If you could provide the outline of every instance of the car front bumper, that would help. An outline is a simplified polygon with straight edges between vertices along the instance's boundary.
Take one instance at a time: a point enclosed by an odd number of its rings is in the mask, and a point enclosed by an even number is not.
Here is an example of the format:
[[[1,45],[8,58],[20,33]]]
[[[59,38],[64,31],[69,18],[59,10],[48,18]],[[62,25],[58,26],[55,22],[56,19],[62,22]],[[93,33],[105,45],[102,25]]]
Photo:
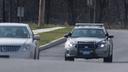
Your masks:
[[[83,58],[87,59],[98,58],[104,58],[108,56],[109,54],[109,49],[107,48],[99,48],[93,49],[89,51],[81,51],[83,50],[79,51],[78,50],[78,49],[74,47],[67,50],[66,48],[65,55],[65,56],[70,57]]]
[[[0,58],[17,58],[21,59],[19,58],[24,59],[30,59],[31,57],[31,53],[29,52],[0,52]]]

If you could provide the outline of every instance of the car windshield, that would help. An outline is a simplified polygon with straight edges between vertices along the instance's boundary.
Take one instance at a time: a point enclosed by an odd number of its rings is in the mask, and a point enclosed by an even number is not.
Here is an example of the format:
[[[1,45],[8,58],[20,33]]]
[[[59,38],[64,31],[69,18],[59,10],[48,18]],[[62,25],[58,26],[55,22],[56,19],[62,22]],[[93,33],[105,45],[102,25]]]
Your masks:
[[[105,34],[103,30],[101,29],[74,29],[74,31],[72,33],[72,37],[92,37],[101,38],[105,38]]]
[[[23,27],[19,26],[0,26],[0,38],[29,38],[30,36],[28,31],[27,28],[22,26]]]

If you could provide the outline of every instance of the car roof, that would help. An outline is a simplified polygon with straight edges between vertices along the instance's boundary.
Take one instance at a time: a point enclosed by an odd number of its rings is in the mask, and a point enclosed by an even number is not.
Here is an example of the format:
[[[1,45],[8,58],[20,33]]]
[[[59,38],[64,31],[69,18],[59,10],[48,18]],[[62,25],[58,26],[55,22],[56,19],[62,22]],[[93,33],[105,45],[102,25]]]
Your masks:
[[[0,23],[0,26],[28,26],[28,24],[22,23]]]

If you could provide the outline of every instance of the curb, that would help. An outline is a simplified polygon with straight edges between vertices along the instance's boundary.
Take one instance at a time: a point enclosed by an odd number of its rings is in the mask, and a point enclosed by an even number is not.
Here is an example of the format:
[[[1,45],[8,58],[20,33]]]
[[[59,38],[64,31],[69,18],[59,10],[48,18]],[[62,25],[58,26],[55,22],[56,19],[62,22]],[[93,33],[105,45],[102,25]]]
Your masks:
[[[40,51],[48,49],[52,47],[60,44],[66,41],[66,38],[62,37],[62,38],[57,39],[47,44],[40,46],[39,49]]]

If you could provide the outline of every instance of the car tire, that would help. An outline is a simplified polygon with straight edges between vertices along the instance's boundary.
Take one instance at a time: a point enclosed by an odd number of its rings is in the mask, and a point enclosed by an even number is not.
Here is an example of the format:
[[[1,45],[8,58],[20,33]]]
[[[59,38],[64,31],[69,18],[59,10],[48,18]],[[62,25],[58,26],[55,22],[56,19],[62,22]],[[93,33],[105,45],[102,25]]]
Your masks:
[[[40,55],[39,50],[37,47],[35,50],[34,56],[34,60],[39,60],[39,53]]]
[[[107,56],[109,57],[104,58],[104,62],[111,63],[112,63],[113,58],[112,54],[111,56]]]
[[[65,55],[65,61],[74,61],[75,60],[74,57],[66,57]]]

